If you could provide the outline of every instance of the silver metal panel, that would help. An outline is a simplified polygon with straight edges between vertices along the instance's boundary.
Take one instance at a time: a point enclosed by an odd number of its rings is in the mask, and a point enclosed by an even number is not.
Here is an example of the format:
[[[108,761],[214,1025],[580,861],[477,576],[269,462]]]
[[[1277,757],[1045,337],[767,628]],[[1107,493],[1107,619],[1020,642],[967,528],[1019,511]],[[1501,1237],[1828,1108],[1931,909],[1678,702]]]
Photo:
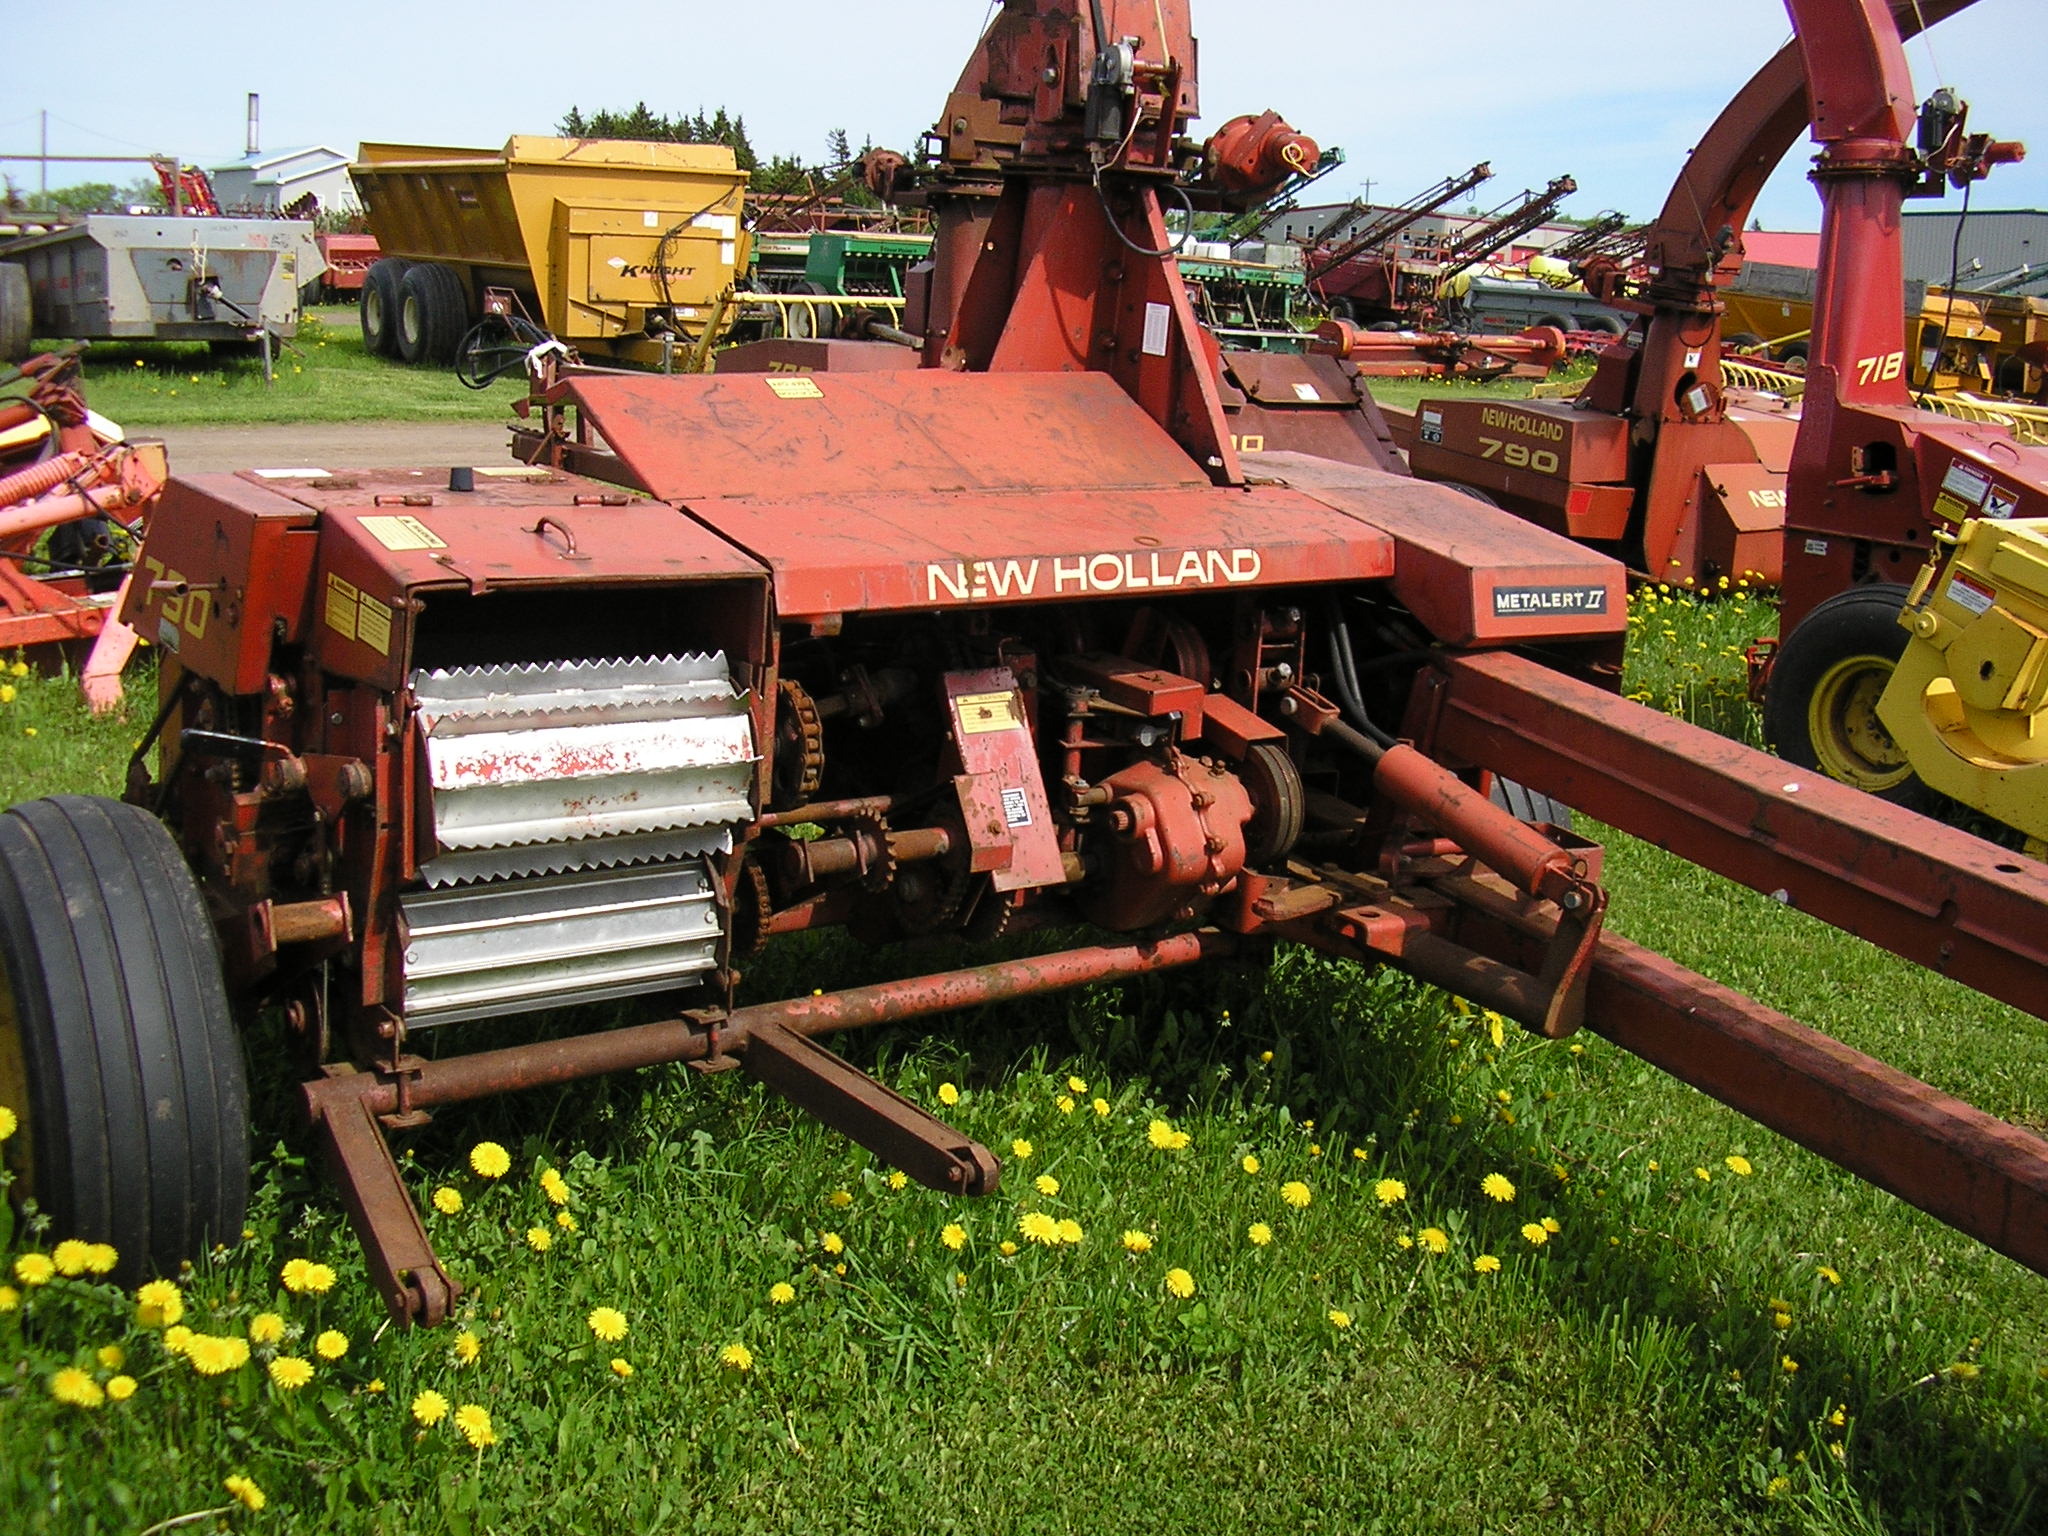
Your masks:
[[[415,1027],[668,989],[717,964],[721,927],[710,871],[702,859],[637,869],[502,881],[404,896],[400,903],[405,926],[405,1008],[408,1025]]]

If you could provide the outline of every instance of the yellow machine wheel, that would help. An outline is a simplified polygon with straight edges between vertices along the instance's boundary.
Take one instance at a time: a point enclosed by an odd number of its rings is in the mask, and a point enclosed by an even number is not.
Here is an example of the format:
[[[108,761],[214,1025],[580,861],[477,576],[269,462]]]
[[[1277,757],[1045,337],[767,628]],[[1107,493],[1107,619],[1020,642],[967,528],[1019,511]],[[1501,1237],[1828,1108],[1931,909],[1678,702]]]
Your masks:
[[[1917,808],[1927,803],[1928,792],[1877,715],[1878,703],[1905,647],[1907,634],[1897,621],[1906,599],[1906,588],[1888,583],[1857,587],[1819,604],[1782,642],[1772,666],[1764,706],[1765,735],[1782,758],[1891,801]]]

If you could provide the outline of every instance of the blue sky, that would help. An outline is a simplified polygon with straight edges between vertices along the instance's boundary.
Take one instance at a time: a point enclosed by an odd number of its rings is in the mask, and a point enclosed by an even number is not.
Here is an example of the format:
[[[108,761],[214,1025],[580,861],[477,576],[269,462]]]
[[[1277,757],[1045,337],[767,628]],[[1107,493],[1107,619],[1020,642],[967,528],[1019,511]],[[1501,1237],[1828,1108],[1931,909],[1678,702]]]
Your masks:
[[[497,146],[512,132],[547,132],[568,108],[628,107],[637,99],[668,113],[722,105],[743,115],[757,150],[821,156],[829,129],[904,148],[934,119],[991,8],[982,0],[902,0],[886,6],[792,0],[746,6],[685,0],[611,0],[588,9],[520,0],[460,8],[357,0],[339,9],[272,12],[246,24],[180,22],[142,0],[75,0],[71,5],[10,5],[0,152],[34,152],[45,107],[52,154],[167,152],[209,164],[240,155],[246,91],[261,92],[264,148],[326,143],[351,153],[362,139]],[[1612,206],[1640,219],[1655,212],[1690,146],[1742,81],[1791,35],[1781,0],[1721,0],[1706,8],[1653,0],[1435,0],[1335,0],[1289,7],[1243,0],[1197,0],[1204,128],[1272,106],[1349,162],[1324,183],[1334,200],[1365,192],[1395,201],[1485,158],[1497,175],[1477,196],[1486,206],[1568,171],[1582,187],[1566,211],[1586,216]],[[1976,207],[2048,207],[2048,105],[2040,0],[1983,0],[1907,47],[1917,95],[1951,83],[1973,104],[1973,127],[2034,143],[2034,161],[2000,171],[1973,195]],[[1758,210],[1770,228],[1816,228],[1819,208],[1799,149],[1767,190]],[[146,167],[52,166],[52,183],[146,175]],[[38,167],[15,162],[0,169],[33,191]]]

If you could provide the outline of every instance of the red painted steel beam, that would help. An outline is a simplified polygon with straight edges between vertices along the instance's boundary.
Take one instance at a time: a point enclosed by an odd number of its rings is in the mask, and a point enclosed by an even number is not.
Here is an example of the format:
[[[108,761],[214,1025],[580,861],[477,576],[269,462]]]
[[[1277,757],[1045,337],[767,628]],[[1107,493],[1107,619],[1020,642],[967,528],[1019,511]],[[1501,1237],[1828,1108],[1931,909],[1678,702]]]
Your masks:
[[[773,1025],[803,1037],[917,1017],[1184,966],[1236,948],[1230,935],[1206,930],[1179,934],[1151,943],[1093,946],[739,1009],[724,1018],[679,1019],[431,1061],[408,1061],[406,1108],[423,1109],[670,1062],[698,1060],[744,1050],[752,1029]],[[401,1111],[395,1080],[363,1073],[309,1085],[308,1094],[345,1094],[362,1099],[375,1114]]]
[[[1594,958],[1585,1014],[1586,1027],[1744,1114],[2041,1274],[2048,1274],[2048,1142],[1625,939],[1603,933]],[[1553,939],[1554,923],[1493,878],[1438,883],[1467,913],[1458,940],[1510,967],[1526,965]]]
[[[1780,898],[1826,922],[2028,1012],[2048,1017],[2048,866],[1573,679],[1520,656],[1492,652],[1445,658],[1437,684],[1422,683],[1412,720],[1429,714],[1432,754],[1494,769],[1708,869]]]

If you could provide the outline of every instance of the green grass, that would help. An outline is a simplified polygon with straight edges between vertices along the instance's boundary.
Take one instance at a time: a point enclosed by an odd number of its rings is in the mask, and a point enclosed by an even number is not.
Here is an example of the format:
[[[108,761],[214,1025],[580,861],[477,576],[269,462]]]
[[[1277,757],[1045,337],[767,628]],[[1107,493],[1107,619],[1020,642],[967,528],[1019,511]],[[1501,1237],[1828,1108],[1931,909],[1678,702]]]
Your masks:
[[[395,420],[500,420],[510,416],[510,403],[525,392],[516,379],[482,391],[469,390],[447,369],[410,367],[365,353],[353,307],[312,308],[292,345],[298,350],[279,354],[274,382],[265,383],[258,357],[212,354],[204,343],[95,343],[86,354],[84,391],[97,412],[138,433],[167,426]]]
[[[0,1326],[1,1529],[122,1533],[231,1502],[222,1479],[252,1476],[269,1505],[225,1516],[236,1529],[323,1532],[959,1531],[2020,1532],[2048,1525],[2048,1289],[2041,1280],[1592,1036],[1545,1044],[1391,973],[1370,974],[1288,948],[1274,956],[840,1039],[840,1049],[1006,1158],[1002,1191],[976,1202],[891,1185],[884,1167],[743,1078],[661,1070],[447,1111],[401,1155],[433,1237],[467,1290],[457,1329],[385,1330],[337,1204],[278,1105],[265,1105],[250,1232],[184,1277],[185,1327],[240,1338],[268,1310],[289,1332],[226,1376],[200,1377],[122,1297],[81,1277],[27,1287]],[[1616,928],[2011,1118],[2043,1124],[2048,1031],[2021,1016],[1619,835],[1607,858]],[[1740,652],[1761,604],[1657,594],[1632,605],[1630,691],[1741,726]],[[68,752],[31,762],[23,750],[67,730],[61,682],[25,678],[0,717],[0,781],[11,796],[113,777],[148,705],[138,678],[128,721],[79,727]],[[927,970],[934,957],[827,938],[785,941],[748,979],[758,999]],[[479,1451],[409,1411],[422,1390],[487,1410],[497,1442]],[[74,1408],[51,1397],[56,1370],[137,1381],[128,1401]],[[291,1295],[279,1278],[294,1257],[332,1265],[333,1290]],[[1079,1241],[1039,1245],[1019,1225],[1034,1212],[1076,1223]],[[503,1180],[471,1171],[470,1149],[488,1139],[512,1154]],[[276,1354],[310,1362],[311,1384],[288,1391],[266,1374]],[[601,1342],[585,1320],[600,1305],[625,1314],[625,1338]],[[6,1251],[52,1251],[32,1220]],[[541,1167],[566,1175],[566,1208],[543,1193]],[[327,1328],[349,1340],[337,1362],[314,1349]],[[1188,1136],[1185,1148],[1154,1145],[1154,1119]],[[1492,1172],[1516,1186],[1511,1203],[1482,1193]],[[259,1062],[283,1051],[267,1031],[251,1042]]]

